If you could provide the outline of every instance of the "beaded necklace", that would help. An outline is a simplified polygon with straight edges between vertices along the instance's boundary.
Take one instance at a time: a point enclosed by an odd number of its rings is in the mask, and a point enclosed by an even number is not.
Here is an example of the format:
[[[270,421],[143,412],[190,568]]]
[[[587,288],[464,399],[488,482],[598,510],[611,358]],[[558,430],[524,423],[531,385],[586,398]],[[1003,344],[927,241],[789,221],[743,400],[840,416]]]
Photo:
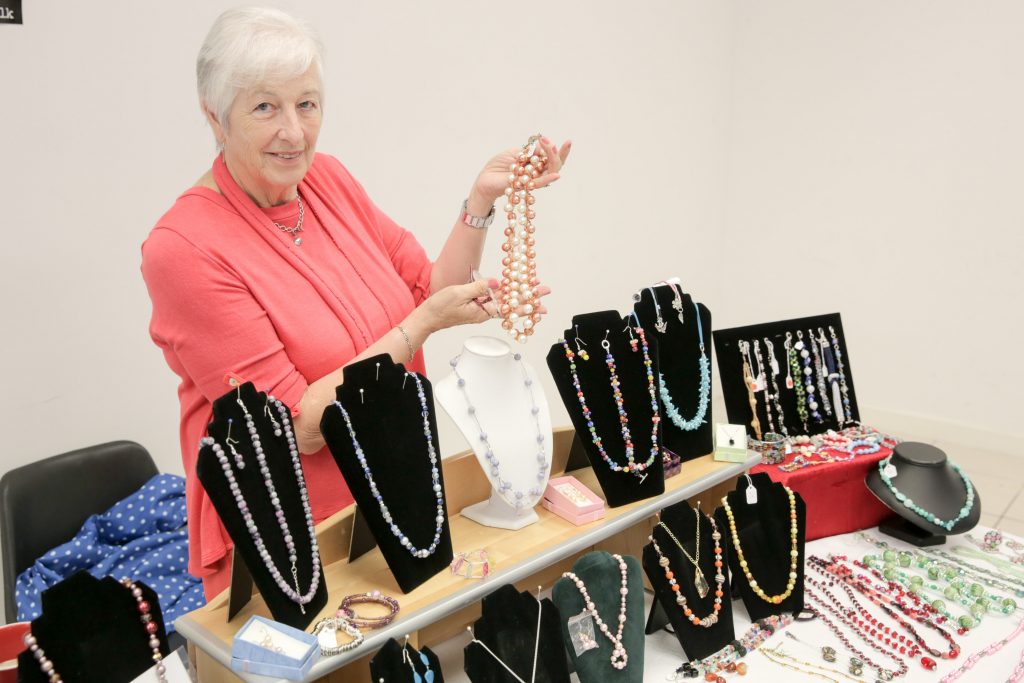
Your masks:
[[[916,503],[892,483],[892,478],[896,476],[895,466],[891,464],[892,455],[878,462],[879,474],[882,481],[900,503],[920,517],[933,524],[951,531],[955,524],[967,517],[972,511],[975,497],[973,486],[970,480],[958,465],[950,461],[951,466],[961,479],[966,491],[966,501],[957,516],[950,520],[943,520]]]
[[[781,392],[776,378],[779,372],[778,363],[775,354],[774,344],[769,338],[765,337],[764,340],[769,362],[769,377],[772,391],[771,395],[766,393],[766,402],[770,399],[773,403],[779,425],[779,429],[783,435],[788,437],[789,433],[787,428],[781,402]]]
[[[700,312],[696,302],[694,302],[695,314],[698,329],[700,356],[698,361],[700,380],[697,409],[693,417],[688,419],[682,417],[674,403],[665,381],[664,373],[659,373],[659,391],[666,414],[677,427],[684,431],[692,431],[697,429],[704,423],[710,396],[710,363],[705,349]]]
[[[747,665],[740,660],[747,654],[756,650],[773,635],[793,622],[793,616],[787,612],[780,615],[774,615],[755,621],[742,636],[719,651],[701,660],[686,662],[676,669],[674,681],[682,681],[689,678],[698,678],[703,672],[706,680],[725,681],[723,677],[717,675],[718,672],[746,674]]]
[[[794,348],[801,358],[804,390],[807,409],[816,423],[822,423],[823,419],[818,409],[819,407],[816,394],[816,388],[813,376],[813,364],[809,350],[803,340],[803,334],[802,330],[797,330],[797,339]]]
[[[457,379],[457,384],[466,402],[468,414],[472,417],[479,433],[479,437],[485,448],[485,456],[490,466],[490,473],[498,483],[497,490],[506,503],[518,510],[535,506],[543,494],[542,484],[547,480],[549,463],[544,449],[545,437],[541,429],[539,417],[539,409],[532,387],[533,383],[523,363],[521,354],[515,353],[513,358],[520,368],[523,378],[523,383],[530,400],[531,406],[530,410],[537,432],[536,440],[537,450],[535,457],[538,467],[536,479],[537,483],[525,493],[521,490],[513,490],[513,484],[502,477],[499,461],[480,422],[478,413],[471,400],[466,385],[466,381],[458,371],[459,355],[451,360],[450,364]]]
[[[646,471],[659,454],[657,439],[660,417],[657,404],[655,384],[647,340],[643,328],[638,325],[635,329],[640,338],[643,354],[643,361],[647,377],[652,413],[651,447],[648,460],[636,463],[628,416],[625,410],[614,358],[607,337],[602,342],[602,347],[606,353],[606,364],[609,370],[614,398],[619,416],[621,434],[625,445],[626,465],[620,465],[611,458],[604,447],[602,438],[598,435],[577,374],[574,353],[565,339],[560,340],[568,361],[573,384],[592,440],[602,458],[612,471],[634,474],[642,481],[647,477]]]
[[[582,597],[586,611],[592,616],[599,630],[608,638],[612,645],[612,654],[610,660],[612,667],[618,670],[625,669],[628,662],[628,655],[623,642],[623,632],[626,620],[626,604],[628,592],[628,567],[622,556],[617,554],[610,555],[617,561],[621,578],[620,597],[620,606],[617,620],[618,624],[616,634],[613,636],[608,625],[601,618],[592,599],[587,590],[585,583],[574,572],[564,572],[561,577],[569,579],[575,584]]]
[[[767,377],[772,376],[772,381],[774,382],[770,367],[767,366],[762,355],[760,340],[756,339],[753,342],[754,353],[759,369],[758,377]],[[767,390],[767,378],[764,382],[765,398],[764,402],[769,434],[776,431],[773,418],[772,411],[771,393]]]
[[[425,548],[417,548],[395,522],[387,505],[383,500],[355,432],[348,412],[338,400],[333,402],[341,413],[347,428],[357,457],[373,496],[377,502],[382,516],[393,534],[412,556],[421,559],[431,556],[439,546],[445,520],[444,493],[440,480],[437,455],[434,445],[429,419],[430,414],[422,381],[417,373],[406,373],[414,379],[420,404],[423,429],[431,470],[432,488],[436,501],[435,530],[431,544]]]
[[[715,596],[712,612],[706,617],[698,617],[691,610],[671,569],[669,559],[662,551],[652,534],[649,539],[659,559],[659,563],[671,588],[676,594],[675,600],[682,610],[685,616],[693,625],[708,628],[717,623],[724,593],[722,589],[725,579],[723,571],[722,550],[719,543],[721,536],[714,519],[709,517],[713,530],[712,537],[714,545],[716,575],[715,580],[716,585]],[[697,514],[696,558],[691,556],[668,527],[662,521],[658,524],[674,542],[695,569],[694,585],[701,599],[706,597],[710,589],[699,564],[700,538],[700,514],[696,507],[693,511]]]
[[[147,637],[147,643],[152,652],[152,659],[156,676],[160,683],[167,683],[166,672],[166,666],[163,662],[163,656],[160,650],[160,641],[157,633],[159,626],[153,619],[151,612],[152,606],[144,598],[142,589],[129,578],[123,578],[120,582],[122,586],[130,591],[135,601],[140,620]],[[32,654],[49,683],[63,683],[63,679],[57,671],[53,663],[46,655],[44,650],[39,646],[37,638],[30,631],[26,631],[22,638],[25,646]]]
[[[827,384],[831,389],[831,399],[837,423],[841,427],[847,422],[848,418],[842,406],[842,399],[839,382],[839,374],[832,348],[822,328],[818,327],[818,336],[815,341],[819,349],[825,371],[825,377]]]
[[[817,386],[819,399],[826,415],[832,417],[832,412],[826,384],[826,378],[818,341],[815,339],[813,330],[808,330],[809,343],[812,353],[814,366],[817,379]]]
[[[1000,651],[1004,646],[1024,633],[1024,621],[1022,621],[1013,632],[1001,640],[993,643],[966,658],[962,665],[957,669],[949,673],[940,679],[940,683],[952,683],[958,679],[974,666],[978,661],[984,657],[992,655]],[[1010,681],[1016,681],[1020,680],[1023,668],[1019,661],[1011,676]]]
[[[805,586],[805,593],[825,611],[817,607],[808,607],[809,611],[819,618],[836,636],[845,648],[877,671],[879,680],[889,681],[896,677],[905,675],[909,670],[908,665],[897,655],[886,650],[855,626],[851,629],[865,642],[872,648],[896,662],[898,666],[896,672],[882,667],[854,646],[844,632],[832,621],[825,615],[827,611],[840,621],[846,621],[845,615],[837,610],[812,589],[812,585],[809,581]]]
[[[774,604],[780,604],[792,594],[797,578],[797,569],[799,553],[798,546],[798,529],[795,496],[790,487],[783,485],[789,500],[790,518],[791,559],[789,573],[785,591],[780,594],[770,596],[760,587],[748,568],[737,531],[733,512],[729,504],[727,496],[722,498],[722,504],[727,516],[730,528],[730,533],[740,566],[753,592],[764,601]]]
[[[264,564],[280,590],[293,602],[298,604],[301,612],[305,615],[305,605],[312,601],[318,589],[321,572],[321,566],[317,539],[300,457],[291,422],[290,411],[280,400],[268,395],[264,411],[274,425],[274,436],[282,436],[286,439],[302,505],[311,549],[311,576],[309,589],[303,594],[299,584],[295,541],[275,487],[257,429],[248,410],[239,396],[237,400],[244,412],[253,448],[262,477],[287,549],[293,585],[288,584],[266,546],[231,466],[231,462],[221,445],[208,435],[200,441],[200,447],[211,448],[221,467],[250,536]],[[280,418],[280,423],[274,419],[270,407],[272,403]]]
[[[784,346],[786,353],[786,357],[789,370],[787,375],[786,384],[787,388],[794,390],[796,399],[797,412],[802,424],[803,432],[807,433],[808,429],[807,421],[809,417],[803,382],[800,379],[801,372],[797,352],[793,345],[792,334],[787,331]],[[792,373],[797,376],[796,382],[793,378]]]
[[[951,635],[925,617],[913,611],[906,610],[900,605],[853,577],[852,571],[837,562],[835,558],[828,562],[821,558],[811,556],[808,560],[808,566],[826,577],[840,579],[842,587],[851,601],[863,617],[871,623],[873,627],[882,629],[886,636],[887,643],[891,640],[899,643],[898,649],[901,654],[907,653],[913,658],[923,650],[934,657],[952,659],[959,655],[960,649]],[[861,606],[852,593],[853,588],[866,597],[911,635],[917,647],[911,646],[904,636],[889,627],[882,626]],[[912,625],[894,610],[899,610],[921,624],[936,631],[947,641],[948,647],[944,650],[930,646]],[[926,669],[933,670],[937,663],[932,659],[922,656],[921,663]]]

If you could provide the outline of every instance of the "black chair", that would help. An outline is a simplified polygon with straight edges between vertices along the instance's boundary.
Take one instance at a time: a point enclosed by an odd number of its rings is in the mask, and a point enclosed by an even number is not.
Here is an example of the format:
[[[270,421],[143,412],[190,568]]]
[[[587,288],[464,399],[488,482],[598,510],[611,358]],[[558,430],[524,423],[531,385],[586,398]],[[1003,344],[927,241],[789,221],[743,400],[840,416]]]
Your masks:
[[[0,478],[0,515],[2,519],[2,536],[0,542],[2,553],[6,621],[10,623],[17,619],[17,611],[14,594],[16,577],[47,551],[71,539],[90,515],[104,512],[117,502],[132,494],[159,472],[147,449],[136,443],[128,441],[117,441],[84,448],[48,458],[9,471]]]

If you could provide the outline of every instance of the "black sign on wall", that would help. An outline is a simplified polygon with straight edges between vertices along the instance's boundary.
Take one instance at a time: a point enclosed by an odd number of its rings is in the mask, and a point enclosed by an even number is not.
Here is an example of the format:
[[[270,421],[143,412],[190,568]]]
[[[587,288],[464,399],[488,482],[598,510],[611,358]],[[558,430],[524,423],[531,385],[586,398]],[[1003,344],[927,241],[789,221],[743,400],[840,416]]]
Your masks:
[[[0,0],[0,24],[22,24],[22,0]]]

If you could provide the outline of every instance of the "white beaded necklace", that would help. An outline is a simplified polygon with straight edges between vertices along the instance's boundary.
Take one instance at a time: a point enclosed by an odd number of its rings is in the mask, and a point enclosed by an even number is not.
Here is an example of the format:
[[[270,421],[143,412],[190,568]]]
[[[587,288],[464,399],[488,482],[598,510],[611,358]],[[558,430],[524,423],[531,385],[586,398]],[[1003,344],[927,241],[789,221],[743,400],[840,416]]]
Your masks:
[[[252,417],[240,396],[236,400],[243,410],[260,472],[289,554],[288,558],[294,588],[287,583],[266,546],[232,469],[230,460],[221,445],[208,435],[201,440],[200,447],[210,447],[218,460],[247,529],[264,564],[281,591],[292,601],[299,604],[301,612],[305,615],[305,605],[312,601],[318,589],[321,570],[315,527],[299,454],[291,423],[289,410],[281,401],[269,395],[264,411],[274,425],[274,436],[285,436],[296,477],[305,517],[307,532],[310,539],[312,572],[309,591],[302,593],[299,584],[297,566],[297,552],[294,539],[277,493],[260,439]],[[270,403],[276,408],[281,420],[279,424],[270,411]],[[236,465],[242,470],[242,462]]]
[[[500,463],[480,422],[478,413],[470,398],[466,385],[466,381],[458,371],[458,365],[461,355],[452,359],[450,363],[457,380],[457,384],[466,402],[468,413],[476,424],[480,440],[485,448],[485,456],[490,466],[489,471],[498,483],[497,490],[506,503],[518,510],[535,507],[543,494],[542,484],[548,479],[548,463],[544,445],[545,437],[540,425],[539,410],[532,387],[533,381],[530,377],[519,353],[515,353],[512,358],[518,363],[523,376],[523,383],[531,404],[531,412],[537,432],[536,440],[537,446],[536,460],[538,465],[537,483],[525,493],[521,490],[513,490],[513,484],[502,477]]]
[[[621,670],[625,668],[628,662],[628,655],[623,644],[623,632],[626,619],[626,603],[628,592],[628,568],[622,556],[617,554],[611,554],[617,560],[621,577],[620,600],[620,607],[617,620],[618,626],[616,634],[612,635],[609,627],[601,618],[597,611],[596,606],[588,592],[585,583],[574,572],[564,572],[561,577],[567,578],[574,582],[582,597],[585,605],[585,610],[590,613],[601,632],[611,641],[613,648],[610,660],[612,666],[616,669]]]

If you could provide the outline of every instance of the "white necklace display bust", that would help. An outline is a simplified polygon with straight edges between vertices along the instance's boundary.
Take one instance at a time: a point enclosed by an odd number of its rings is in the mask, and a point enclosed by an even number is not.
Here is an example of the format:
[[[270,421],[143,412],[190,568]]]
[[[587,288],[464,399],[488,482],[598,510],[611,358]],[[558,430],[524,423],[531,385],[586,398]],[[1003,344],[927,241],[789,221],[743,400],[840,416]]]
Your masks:
[[[535,371],[502,340],[488,337],[472,337],[465,342],[461,354],[451,361],[453,373],[434,384],[434,397],[469,442],[492,486],[491,499],[464,508],[460,514],[483,525],[516,530],[539,520],[533,508],[540,502],[550,474],[552,447],[552,431],[548,404]]]

